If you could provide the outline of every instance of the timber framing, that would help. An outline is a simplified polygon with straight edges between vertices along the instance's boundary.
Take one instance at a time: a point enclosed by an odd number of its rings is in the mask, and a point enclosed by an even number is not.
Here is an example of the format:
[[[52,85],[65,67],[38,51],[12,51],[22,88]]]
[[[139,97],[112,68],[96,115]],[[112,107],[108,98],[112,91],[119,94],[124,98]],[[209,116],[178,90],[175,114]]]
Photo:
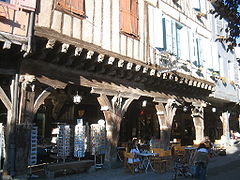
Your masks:
[[[202,79],[198,79],[192,76],[186,75],[182,73],[178,72],[160,73],[161,70],[165,70],[163,68],[158,66],[148,65],[143,62],[124,56],[118,54],[110,51],[105,50],[100,47],[93,44],[78,40],[49,29],[41,27],[35,27],[35,35],[44,39],[46,44],[43,44],[42,48],[46,48],[44,50],[45,53],[53,49],[57,49],[58,57],[51,62],[55,63],[59,63],[61,64],[66,63],[65,65],[69,67],[75,65],[73,60],[79,56],[81,61],[87,61],[91,60],[92,62],[90,65],[89,62],[84,62],[76,68],[80,69],[84,67],[89,66],[88,70],[92,71],[96,71],[96,68],[100,72],[105,73],[109,70],[112,75],[119,74],[119,78],[128,78],[132,77],[136,80],[138,80],[140,75],[144,74],[153,78],[160,79],[164,79],[174,81],[178,84],[184,84],[188,86],[191,86],[206,90],[213,91],[214,87],[214,84],[208,81]],[[121,69],[121,67],[125,71],[131,71],[130,76],[121,75],[121,70],[117,70],[120,72],[116,72],[116,68]],[[67,57],[67,62],[61,61],[61,57]],[[137,76],[132,72],[139,72]],[[98,67],[101,63],[105,66]]]

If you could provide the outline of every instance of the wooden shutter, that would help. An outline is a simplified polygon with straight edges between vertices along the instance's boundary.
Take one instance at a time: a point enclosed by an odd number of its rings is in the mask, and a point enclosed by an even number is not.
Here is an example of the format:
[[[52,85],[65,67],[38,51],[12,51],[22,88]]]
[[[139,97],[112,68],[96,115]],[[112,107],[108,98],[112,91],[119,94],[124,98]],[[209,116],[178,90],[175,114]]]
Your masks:
[[[19,3],[19,4],[22,8],[27,9],[33,11],[35,10],[36,6],[36,0],[20,0]]]
[[[120,31],[136,37],[138,36],[138,19],[139,21],[138,14],[138,1],[136,0],[121,0],[120,3]]]
[[[177,39],[176,34],[176,22],[173,20],[171,20],[171,24],[172,36],[172,53],[175,55],[177,55],[177,40],[176,37]]]
[[[186,27],[183,27],[180,31],[180,49],[181,47],[180,52],[180,56],[182,59],[189,60],[189,44],[188,31]]]
[[[200,0],[200,11],[205,14],[207,13],[206,8],[206,0]]]
[[[193,3],[193,7],[195,10],[199,10],[200,12],[200,0],[193,0],[192,3]]]
[[[171,24],[171,20],[167,17],[166,16],[163,20],[164,26],[163,25],[164,30],[163,28],[164,33],[164,37],[165,43],[164,42],[165,46],[165,50],[171,53],[172,53],[172,32],[171,28],[172,30],[171,26],[172,28]]]
[[[123,33],[124,32],[130,33],[131,31],[131,25],[130,10],[130,0],[120,0],[120,29]]]
[[[74,14],[80,15],[84,15],[84,0],[57,0],[56,2],[57,6]]]
[[[76,13],[74,14],[84,15],[84,0],[71,0],[71,12]]]
[[[131,33],[136,36],[138,36],[138,19],[139,21],[138,14],[138,1],[136,0],[131,0],[131,26],[132,24],[131,29],[132,27],[131,31],[132,29]]]
[[[216,42],[212,42],[212,58],[213,68],[215,71],[219,71],[220,69],[219,64],[219,60],[218,57],[219,59],[218,54],[218,47]]]
[[[162,49],[163,47],[163,40],[162,23],[162,12],[159,8],[155,8],[151,6],[148,7],[149,21],[149,30],[150,44],[153,48],[154,47]]]

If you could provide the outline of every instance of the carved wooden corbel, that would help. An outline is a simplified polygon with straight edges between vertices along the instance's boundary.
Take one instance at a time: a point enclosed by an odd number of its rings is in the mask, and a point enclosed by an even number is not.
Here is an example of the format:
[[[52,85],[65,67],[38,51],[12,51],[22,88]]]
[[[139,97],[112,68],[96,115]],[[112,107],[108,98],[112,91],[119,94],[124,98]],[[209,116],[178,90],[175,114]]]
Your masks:
[[[55,45],[56,41],[55,39],[49,39],[46,45],[46,48],[49,49],[53,49],[54,45]]]
[[[118,67],[121,68],[125,65],[124,64],[125,61],[121,59],[118,61]]]
[[[113,65],[113,64],[115,60],[115,58],[113,57],[109,57],[108,62],[109,65]]]
[[[79,47],[77,47],[76,46],[74,55],[76,56],[80,56],[82,52],[83,49]]]
[[[97,60],[98,64],[99,63],[103,62],[105,55],[103,54],[99,54]]]
[[[20,77],[20,81],[22,85],[22,87],[24,90],[28,90],[27,89],[33,92],[34,92],[35,88],[35,85],[33,83],[36,79],[37,78],[33,75],[21,75]]]
[[[87,54],[86,59],[91,59],[94,53],[94,51],[88,51]]]
[[[68,50],[70,45],[68,44],[64,44],[66,43],[62,44],[61,52],[63,53],[67,53]]]

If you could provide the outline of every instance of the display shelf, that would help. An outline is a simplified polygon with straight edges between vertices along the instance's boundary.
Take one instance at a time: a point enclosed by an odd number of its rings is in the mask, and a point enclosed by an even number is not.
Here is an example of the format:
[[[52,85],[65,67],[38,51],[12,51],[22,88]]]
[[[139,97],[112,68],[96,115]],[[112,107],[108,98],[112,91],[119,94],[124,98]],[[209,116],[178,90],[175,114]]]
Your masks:
[[[70,145],[70,140],[71,136],[70,132],[71,130],[69,125],[58,125],[58,131],[57,130],[54,132],[58,132],[57,136],[56,140],[57,148],[57,156],[58,158],[62,158],[64,161],[69,155],[70,157],[70,150],[71,152]]]
[[[76,157],[80,158],[85,156],[86,146],[86,126],[83,126],[82,123],[80,123],[75,126],[74,141],[74,157]]]
[[[31,140],[30,149],[29,162],[29,166],[35,165],[37,162],[37,140],[38,132],[38,128],[37,126],[33,126],[31,130]]]

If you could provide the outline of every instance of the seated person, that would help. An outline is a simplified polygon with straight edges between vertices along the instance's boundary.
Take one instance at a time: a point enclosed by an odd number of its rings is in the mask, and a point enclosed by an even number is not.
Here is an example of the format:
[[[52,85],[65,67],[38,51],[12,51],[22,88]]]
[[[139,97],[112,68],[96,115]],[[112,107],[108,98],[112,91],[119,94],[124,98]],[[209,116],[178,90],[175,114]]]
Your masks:
[[[138,153],[139,155],[140,151],[138,148],[138,144],[137,139],[134,139],[132,143],[132,146],[130,150],[130,153],[134,154],[134,158],[128,158],[128,163],[131,163],[140,162],[140,160],[137,156]]]

